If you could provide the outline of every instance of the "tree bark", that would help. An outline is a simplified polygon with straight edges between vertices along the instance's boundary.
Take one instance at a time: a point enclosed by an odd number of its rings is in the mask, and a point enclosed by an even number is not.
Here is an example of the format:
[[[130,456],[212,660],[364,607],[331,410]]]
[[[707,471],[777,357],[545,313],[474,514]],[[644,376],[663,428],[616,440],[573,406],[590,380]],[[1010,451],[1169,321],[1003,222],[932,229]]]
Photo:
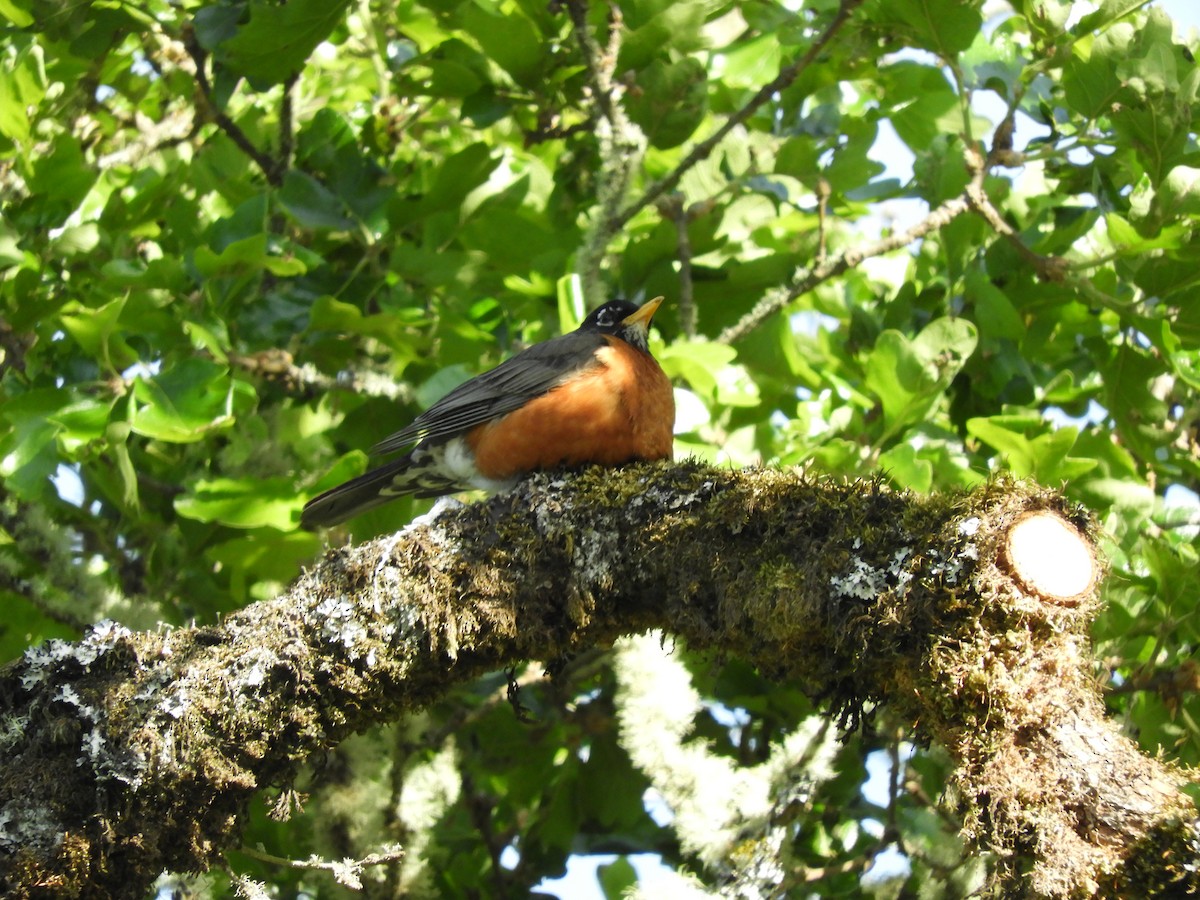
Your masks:
[[[1100,580],[1088,516],[1049,491],[1001,481],[958,496],[919,497],[891,492],[877,482],[833,484],[775,471],[732,472],[685,462],[531,477],[508,494],[451,512],[392,536],[332,551],[283,596],[245,608],[219,625],[140,634],[101,624],[79,643],[49,642],[0,672],[0,888],[11,897],[142,897],[162,870],[203,871],[238,842],[248,801],[268,786],[289,786],[303,760],[358,730],[427,704],[452,685],[521,659],[551,659],[655,627],[683,636],[694,646],[740,655],[768,674],[798,678],[848,726],[857,722],[865,704],[889,703],[921,739],[941,742],[956,759],[955,787],[966,832],[979,846],[997,851],[1008,888],[1037,896],[1145,895],[1154,890],[1198,889],[1195,811],[1180,790],[1186,774],[1139,751],[1104,715],[1086,639]],[[1081,567],[1073,580],[1025,559],[1010,532],[1037,516]]]

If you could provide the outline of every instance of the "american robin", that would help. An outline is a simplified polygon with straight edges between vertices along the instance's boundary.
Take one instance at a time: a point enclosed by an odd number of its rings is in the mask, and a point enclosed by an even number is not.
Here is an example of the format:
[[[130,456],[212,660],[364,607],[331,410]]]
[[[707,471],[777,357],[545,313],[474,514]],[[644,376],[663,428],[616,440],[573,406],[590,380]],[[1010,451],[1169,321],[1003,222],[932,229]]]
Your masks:
[[[589,463],[615,465],[630,461],[671,457],[675,408],[671,383],[648,350],[647,335],[652,317],[662,301],[661,296],[639,307],[622,300],[608,302],[594,310],[575,331],[532,346],[493,369],[463,383],[425,411],[407,427],[378,443],[370,452],[382,454],[410,448],[404,456],[323,493],[305,505],[300,524],[306,529],[334,525],[399,496],[433,497],[471,488],[498,491],[511,487],[520,476],[535,470]]]

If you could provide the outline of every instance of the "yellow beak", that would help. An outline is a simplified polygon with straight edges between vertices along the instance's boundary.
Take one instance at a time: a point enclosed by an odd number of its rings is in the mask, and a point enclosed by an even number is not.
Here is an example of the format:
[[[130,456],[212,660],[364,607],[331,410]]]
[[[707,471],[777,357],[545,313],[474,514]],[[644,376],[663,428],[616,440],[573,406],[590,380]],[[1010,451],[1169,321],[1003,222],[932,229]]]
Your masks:
[[[653,316],[664,300],[664,297],[660,296],[646,302],[634,313],[622,320],[622,326],[638,326],[644,330],[648,330]]]

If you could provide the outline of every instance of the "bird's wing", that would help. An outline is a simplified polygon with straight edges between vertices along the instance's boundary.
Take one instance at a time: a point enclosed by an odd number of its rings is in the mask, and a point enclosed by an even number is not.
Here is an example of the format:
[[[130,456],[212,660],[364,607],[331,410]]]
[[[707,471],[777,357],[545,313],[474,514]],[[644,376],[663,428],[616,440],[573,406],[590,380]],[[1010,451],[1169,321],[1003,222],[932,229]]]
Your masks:
[[[386,438],[370,449],[373,454],[385,454],[406,448],[420,441],[438,442],[460,435],[474,427],[519,408],[529,401],[548,392],[583,370],[600,364],[595,354],[607,342],[602,334],[588,332],[572,332],[532,346],[493,369],[469,380],[453,390],[430,407],[405,428]]]
[[[413,466],[411,455],[407,455],[339,485],[310,500],[303,508],[300,523],[302,528],[309,530],[336,525],[405,494],[412,494],[418,497],[433,497],[453,492],[463,487],[448,479],[442,479],[436,474]]]

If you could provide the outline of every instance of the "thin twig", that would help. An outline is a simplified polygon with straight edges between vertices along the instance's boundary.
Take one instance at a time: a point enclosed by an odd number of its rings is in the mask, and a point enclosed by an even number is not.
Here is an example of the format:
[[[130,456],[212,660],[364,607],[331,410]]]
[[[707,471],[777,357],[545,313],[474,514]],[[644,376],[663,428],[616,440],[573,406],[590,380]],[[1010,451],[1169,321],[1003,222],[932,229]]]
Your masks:
[[[967,186],[965,193],[971,208],[985,220],[997,234],[1004,238],[1032,266],[1039,277],[1046,281],[1063,282],[1069,269],[1066,261],[1060,257],[1048,257],[1035,252],[1027,246],[994,206],[983,187],[982,181],[973,179]]]
[[[898,805],[904,783],[904,775],[906,764],[901,758],[900,745],[900,732],[895,732],[888,748],[890,766],[889,777],[889,786],[887,810],[887,828],[890,834],[899,838],[898,814]]]
[[[556,116],[548,110],[540,110],[538,116],[538,124],[536,129],[524,131],[524,145],[526,149],[551,140],[564,140],[577,134],[583,133],[591,130],[593,126],[592,120],[587,120],[564,127],[554,122]]]
[[[593,89],[593,101],[599,108],[602,115],[611,122],[617,113],[613,97],[614,86],[612,77],[616,61],[616,53],[605,56],[588,27],[587,18],[588,6],[586,0],[568,0],[566,7],[588,71],[589,81]],[[611,27],[615,34],[620,22],[619,12],[614,9],[615,18]],[[614,38],[611,34],[609,40],[611,50],[620,48],[613,46]]]
[[[282,183],[281,173],[277,171],[276,161],[258,149],[234,121],[214,102],[212,88],[206,70],[207,53],[200,45],[193,32],[188,30],[184,38],[184,44],[195,65],[195,77],[206,105],[214,121],[239,148],[256,163],[272,186],[277,187]]]
[[[386,61],[388,57],[388,42],[376,22],[371,7],[370,0],[359,0],[357,14],[362,26],[364,42],[372,40],[374,47],[366,47],[366,57],[371,61],[377,85],[374,95],[376,99],[387,98],[392,95],[391,84],[392,78]]]
[[[831,186],[827,179],[822,176],[818,178],[817,188],[818,208],[818,244],[816,262],[821,265],[827,258],[827,232],[828,202],[832,192]]]
[[[283,91],[280,106],[279,141],[278,155],[275,164],[276,179],[281,183],[288,170],[291,166],[295,139],[293,124],[293,89],[299,78],[298,72],[288,77],[283,84]]]
[[[167,113],[160,121],[144,124],[141,120],[137,124],[137,136],[125,146],[99,157],[96,161],[96,170],[103,171],[119,166],[144,161],[146,157],[190,141],[196,137],[202,126],[202,120],[196,116],[185,116],[182,111],[175,110]]]
[[[1158,694],[1169,708],[1177,708],[1184,698],[1200,694],[1200,668],[1194,660],[1186,659],[1179,666],[1153,669],[1141,667],[1134,668],[1127,680],[1119,684],[1111,684],[1105,688],[1108,695],[1117,695],[1147,692]]]
[[[1036,253],[1022,241],[1017,231],[1004,218],[992,203],[984,188],[982,174],[968,183],[965,194],[972,210],[978,214],[1030,264],[1038,278],[1044,281],[1065,284],[1080,293],[1090,302],[1100,307],[1123,313],[1128,311],[1130,304],[1101,290],[1087,277],[1077,274],[1075,270],[1088,267],[1086,264],[1073,264],[1061,256],[1047,256]],[[1012,152],[1006,148],[1004,131],[1008,126],[1002,122],[993,143],[993,149],[983,166],[984,172],[996,165],[1007,165]]]
[[[290,869],[313,871],[323,871],[331,873],[340,884],[357,889],[361,889],[359,878],[362,869],[371,866],[384,865],[401,861],[405,855],[405,851],[398,846],[390,845],[382,848],[380,852],[373,853],[356,860],[347,859],[336,861],[325,860],[314,855],[304,860],[299,860],[282,857],[246,846],[240,847],[235,851],[258,861]]]
[[[510,843],[514,834],[512,828],[496,830],[497,821],[494,815],[494,803],[490,795],[483,789],[476,787],[475,780],[465,768],[460,774],[461,786],[460,794],[468,815],[491,859],[490,873],[493,881],[492,896],[503,899],[511,896],[505,868],[501,861],[502,852]]]
[[[999,236],[1009,242],[1042,280],[1068,284],[1097,305],[1120,312],[1128,309],[1128,304],[1098,289],[1089,279],[1073,275],[1071,266],[1063,257],[1041,255],[1026,246],[1017,232],[993,205],[984,187],[984,178],[993,166],[1002,165],[1011,151],[1005,146],[1005,136],[999,133],[993,152],[986,157],[972,145],[968,145],[966,161],[972,177],[961,194],[944,202],[921,221],[906,231],[864,246],[848,250],[830,260],[823,260],[803,274],[798,273],[790,284],[770,292],[749,312],[716,339],[721,343],[735,343],[801,295],[868,259],[901,248],[942,227],[965,212],[971,211],[981,216]]]
[[[735,324],[725,329],[717,338],[718,343],[735,343],[797,298],[823,283],[858,265],[863,261],[901,248],[937,230],[971,209],[970,201],[965,193],[946,201],[910,229],[864,246],[850,249],[817,265],[793,279],[789,284],[768,293],[754,308]]]
[[[593,102],[601,115],[595,117],[595,131],[599,146],[600,159],[596,192],[599,209],[577,256],[576,267],[583,284],[584,295],[590,306],[603,300],[604,288],[600,275],[601,266],[609,241],[624,223],[619,211],[634,171],[640,161],[645,142],[640,130],[629,121],[619,101],[621,90],[613,76],[619,54],[622,21],[620,10],[615,6],[610,7],[608,44],[602,51],[588,27],[586,0],[567,0],[566,6],[587,67]]]
[[[692,271],[692,257],[688,232],[689,216],[681,194],[675,193],[661,199],[659,205],[660,211],[674,222],[677,238],[677,256],[679,264],[679,290],[678,313],[681,331],[687,339],[695,337],[697,329],[697,312],[695,304]]]
[[[707,139],[694,146],[686,158],[669,174],[653,184],[635,201],[617,215],[614,226],[619,229],[640,211],[655,201],[658,197],[675,189],[686,172],[698,163],[707,158],[732,130],[742,124],[761,106],[792,83],[820,54],[846,22],[852,12],[864,0],[842,0],[840,7],[827,28],[800,59],[780,72],[773,80],[763,87],[740,109],[727,119],[725,123]]]
[[[371,397],[377,397],[408,404],[414,402],[415,396],[412,386],[397,382],[392,376],[358,368],[342,370],[334,377],[321,372],[311,363],[297,365],[289,352],[279,348],[269,348],[250,355],[229,354],[228,363],[252,375],[282,383],[288,391],[304,396],[320,396],[336,390]]]
[[[879,841],[866,851],[841,862],[820,867],[799,866],[793,869],[793,879],[799,883],[811,884],[841,875],[865,872],[873,863],[878,853],[887,848],[887,844]]]

